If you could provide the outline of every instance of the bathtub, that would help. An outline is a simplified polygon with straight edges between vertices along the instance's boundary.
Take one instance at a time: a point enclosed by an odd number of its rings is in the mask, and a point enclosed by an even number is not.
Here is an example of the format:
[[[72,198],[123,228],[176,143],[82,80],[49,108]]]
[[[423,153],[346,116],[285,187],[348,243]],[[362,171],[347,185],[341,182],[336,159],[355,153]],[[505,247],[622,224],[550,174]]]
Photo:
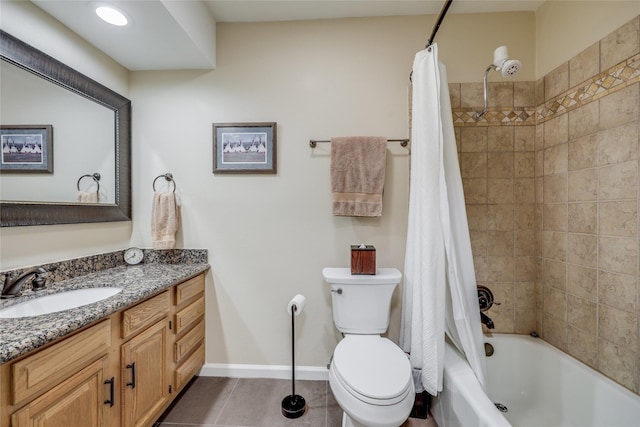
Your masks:
[[[453,346],[449,345],[445,348],[444,390],[433,403],[432,411],[439,427],[499,427],[503,426],[534,427],[635,427],[640,426],[640,397],[538,338],[520,335],[495,334],[485,337],[485,342],[492,344],[495,350],[493,356],[487,357],[488,397],[483,391],[465,360]],[[505,406],[508,412],[502,413],[497,409],[496,404]]]

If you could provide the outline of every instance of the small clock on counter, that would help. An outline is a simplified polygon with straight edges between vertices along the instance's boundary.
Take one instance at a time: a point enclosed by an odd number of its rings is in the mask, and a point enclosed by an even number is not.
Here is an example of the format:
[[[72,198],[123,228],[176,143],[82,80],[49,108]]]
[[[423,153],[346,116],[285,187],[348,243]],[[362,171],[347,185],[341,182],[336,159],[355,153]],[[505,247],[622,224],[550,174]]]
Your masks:
[[[144,254],[142,249],[136,247],[132,247],[124,250],[124,259],[127,264],[132,265],[136,265],[142,262],[144,258]]]

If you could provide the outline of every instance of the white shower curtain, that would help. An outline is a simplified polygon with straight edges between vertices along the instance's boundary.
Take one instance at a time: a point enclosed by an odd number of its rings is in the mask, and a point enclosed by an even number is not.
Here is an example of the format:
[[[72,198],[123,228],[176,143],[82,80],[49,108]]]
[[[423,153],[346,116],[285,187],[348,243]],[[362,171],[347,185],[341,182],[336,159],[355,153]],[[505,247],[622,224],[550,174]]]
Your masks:
[[[400,343],[403,350],[409,353],[412,367],[420,373],[421,386],[433,396],[442,390],[445,330],[454,343],[466,356],[481,384],[485,384],[485,362],[474,269],[461,179],[458,162],[445,67],[439,63],[437,43],[417,53],[413,63],[412,134],[410,193]]]

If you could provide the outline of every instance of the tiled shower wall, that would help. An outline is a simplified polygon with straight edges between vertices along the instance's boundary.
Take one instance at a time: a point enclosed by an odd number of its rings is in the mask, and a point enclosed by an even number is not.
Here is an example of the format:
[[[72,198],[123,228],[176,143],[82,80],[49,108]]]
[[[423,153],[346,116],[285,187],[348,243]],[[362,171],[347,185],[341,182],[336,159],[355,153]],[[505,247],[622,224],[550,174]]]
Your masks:
[[[489,286],[500,304],[489,311],[498,332],[529,333],[535,330],[547,341],[640,395],[640,225],[639,220],[640,30],[640,16],[566,62],[536,82],[495,83],[489,85],[489,113],[478,122],[471,115],[482,103],[482,84],[450,84],[450,90],[478,284]]]

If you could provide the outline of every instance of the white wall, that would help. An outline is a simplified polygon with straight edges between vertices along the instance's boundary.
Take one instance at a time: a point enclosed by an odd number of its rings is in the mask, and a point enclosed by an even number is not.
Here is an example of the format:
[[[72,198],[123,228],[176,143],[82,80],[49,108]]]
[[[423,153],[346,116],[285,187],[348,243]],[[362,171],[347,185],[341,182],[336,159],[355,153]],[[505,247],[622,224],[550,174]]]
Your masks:
[[[409,151],[393,142],[389,146],[382,218],[372,219],[333,217],[331,210],[328,143],[311,150],[308,140],[347,135],[383,135],[391,139],[409,136],[407,110],[410,72],[414,54],[423,47],[431,28],[431,16],[245,24],[218,24],[217,69],[212,71],[132,72],[129,91],[134,105],[134,225],[132,244],[148,247],[153,178],[164,172],[172,172],[182,196],[182,230],[178,242],[185,247],[209,249],[212,271],[207,310],[207,362],[283,365],[290,363],[290,319],[286,312],[287,302],[298,292],[308,297],[304,315],[297,318],[297,362],[302,365],[325,366],[339,337],[333,325],[329,291],[320,274],[324,266],[349,266],[349,245],[363,242],[377,246],[378,265],[403,269],[408,201]],[[278,123],[278,175],[212,175],[212,123],[274,121]],[[518,14],[485,14],[474,17],[452,15],[440,38],[443,61],[462,61],[466,65],[450,68],[450,80],[480,80],[499,40],[489,32],[474,32],[474,44],[466,37],[451,36],[476,21],[477,28],[493,27],[505,18],[529,29],[511,40],[513,51],[533,60],[533,13]],[[394,299],[390,337],[396,340],[399,328],[400,290]]]

